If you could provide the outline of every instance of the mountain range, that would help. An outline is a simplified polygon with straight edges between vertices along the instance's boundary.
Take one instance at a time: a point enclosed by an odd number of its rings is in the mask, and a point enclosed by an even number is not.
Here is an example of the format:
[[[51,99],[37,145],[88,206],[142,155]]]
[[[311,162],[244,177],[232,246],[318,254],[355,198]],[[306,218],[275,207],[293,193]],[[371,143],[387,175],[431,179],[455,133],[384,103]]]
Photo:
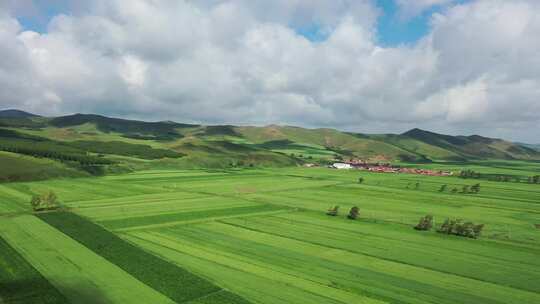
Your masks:
[[[402,134],[364,134],[347,132],[326,128],[312,129],[290,126],[271,125],[262,127],[222,125],[209,126],[171,122],[149,122],[114,118],[92,114],[79,114],[57,117],[45,117],[17,110],[0,111],[0,152],[0,161],[23,155],[28,162],[49,161],[51,165],[83,174],[94,174],[98,165],[108,171],[116,171],[166,167],[185,168],[220,168],[240,166],[287,166],[308,163],[327,163],[337,159],[362,159],[372,161],[404,162],[465,161],[488,159],[527,160],[540,160],[540,153],[536,146],[516,143],[477,135],[467,136],[451,136],[414,128]],[[21,172],[14,168],[15,175]]]

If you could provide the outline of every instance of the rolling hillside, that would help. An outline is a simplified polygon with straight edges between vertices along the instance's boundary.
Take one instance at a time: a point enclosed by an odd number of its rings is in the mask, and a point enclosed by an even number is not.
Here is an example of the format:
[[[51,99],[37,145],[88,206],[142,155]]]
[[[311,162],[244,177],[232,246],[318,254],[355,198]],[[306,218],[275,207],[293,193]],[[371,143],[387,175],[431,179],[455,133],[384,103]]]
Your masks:
[[[0,111],[0,118],[30,118],[39,117],[39,115],[37,115],[23,111],[14,109],[10,109],[6,110]]]
[[[515,144],[526,147],[530,148],[537,151],[540,151],[540,144],[535,144],[519,143],[515,143]]]
[[[243,167],[279,167],[300,165],[306,163],[328,163],[335,160],[356,158],[372,161],[409,162],[460,161],[488,159],[540,160],[540,152],[524,145],[478,136],[452,136],[414,129],[399,135],[395,134],[367,135],[325,128],[312,129],[290,126],[269,125],[264,127],[223,125],[219,126],[207,126],[169,122],[148,122],[122,119],[90,114],[77,114],[59,117],[48,118],[17,110],[0,111],[0,150],[11,154],[1,156],[0,161],[7,162],[14,157],[25,156],[17,161],[29,164],[27,168],[46,160],[51,168],[56,168],[53,173],[31,174],[32,170],[4,173],[0,178],[4,180],[25,180],[61,176],[63,171],[68,176],[91,174],[95,175],[155,168],[220,168]]]
[[[402,134],[403,136],[411,138],[424,143],[450,151],[466,159],[473,158],[479,158],[483,159],[487,158],[500,159],[516,159],[531,160],[539,158],[539,152],[531,148],[500,139],[496,139],[484,137],[478,135],[466,136],[452,136],[435,133],[419,129],[414,129]]]

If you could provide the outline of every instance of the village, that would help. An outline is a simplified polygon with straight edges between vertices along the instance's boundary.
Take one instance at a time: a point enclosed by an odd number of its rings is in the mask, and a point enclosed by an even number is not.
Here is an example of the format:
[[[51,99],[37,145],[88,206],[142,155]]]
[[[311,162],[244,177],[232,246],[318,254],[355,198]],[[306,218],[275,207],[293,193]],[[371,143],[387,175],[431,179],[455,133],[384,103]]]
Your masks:
[[[329,168],[343,170],[349,170],[353,169],[379,173],[397,173],[412,174],[434,176],[452,176],[454,172],[450,171],[436,170],[417,168],[413,168],[403,167],[386,163],[377,162],[375,163],[370,163],[367,161],[355,159],[351,159],[348,161],[336,162],[328,166]],[[316,165],[310,164],[306,164],[306,167],[312,167]]]

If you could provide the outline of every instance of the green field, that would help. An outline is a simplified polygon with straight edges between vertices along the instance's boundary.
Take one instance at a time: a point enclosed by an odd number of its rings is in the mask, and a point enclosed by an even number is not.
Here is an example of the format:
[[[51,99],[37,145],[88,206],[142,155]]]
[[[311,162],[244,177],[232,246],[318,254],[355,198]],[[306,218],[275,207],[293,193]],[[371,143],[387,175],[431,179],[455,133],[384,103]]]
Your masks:
[[[11,265],[15,272],[0,271],[3,282],[31,276],[38,284],[32,296],[46,298],[54,295],[72,303],[338,303],[540,303],[540,203],[540,185],[534,184],[399,174],[382,174],[321,168],[289,168],[276,169],[180,170],[145,171],[121,175],[0,184],[0,236],[7,253],[0,255],[0,265]],[[413,229],[419,218],[432,213],[437,227],[447,218],[460,218],[485,225],[482,237],[474,239]],[[540,163],[505,161],[492,162],[484,161],[466,166],[478,172],[531,176],[539,173]],[[65,211],[33,215],[28,204],[30,196],[50,190],[57,194]],[[439,192],[441,185],[459,188],[481,182],[481,191],[477,194]],[[22,303],[12,299],[10,289],[0,288],[0,303]],[[433,163],[428,167],[446,170],[464,167],[454,163]],[[360,218],[354,221],[345,217],[352,206],[360,207]],[[333,205],[341,205],[340,214],[334,218],[324,214]],[[19,257],[19,262],[10,261],[9,256]],[[360,175],[365,179],[361,185],[357,182]]]

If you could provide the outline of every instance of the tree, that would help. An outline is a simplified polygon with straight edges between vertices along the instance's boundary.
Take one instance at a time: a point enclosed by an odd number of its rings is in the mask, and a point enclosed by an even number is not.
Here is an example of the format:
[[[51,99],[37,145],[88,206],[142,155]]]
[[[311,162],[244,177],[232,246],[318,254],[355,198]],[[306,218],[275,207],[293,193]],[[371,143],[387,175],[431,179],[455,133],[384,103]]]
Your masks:
[[[363,177],[359,177],[358,182],[360,184],[362,184],[364,182],[364,178]]]
[[[431,215],[427,215],[421,218],[420,218],[419,222],[414,228],[414,229],[423,231],[427,231],[431,229],[433,225],[433,216]]]
[[[326,214],[330,216],[336,216],[338,215],[339,207],[337,204],[336,206],[329,208]]]
[[[472,186],[471,187],[470,189],[472,193],[479,193],[480,189],[480,184],[478,183]]]
[[[49,191],[45,197],[45,205],[47,209],[50,209],[56,207],[57,203],[57,198],[55,193],[51,191]]]
[[[451,234],[452,230],[452,225],[451,220],[447,218],[441,225],[436,231],[440,233]]]
[[[52,210],[58,208],[59,206],[56,195],[53,191],[49,191],[48,193],[40,195],[34,195],[31,199],[30,203],[34,211]]]
[[[350,219],[354,220],[358,218],[359,214],[359,208],[355,206],[351,208],[349,213],[347,217]]]
[[[447,186],[445,183],[443,186],[442,184],[439,190],[439,192],[444,192],[446,190]]]
[[[38,210],[41,204],[41,197],[37,195],[33,195],[30,202],[31,205],[33,210]]]
[[[533,176],[532,181],[533,179],[533,183],[537,184],[540,183],[540,175],[535,175],[537,176]]]
[[[475,238],[477,238],[481,236],[481,233],[483,229],[484,225],[485,224],[478,224],[480,225],[475,225],[473,228],[475,236]]]

